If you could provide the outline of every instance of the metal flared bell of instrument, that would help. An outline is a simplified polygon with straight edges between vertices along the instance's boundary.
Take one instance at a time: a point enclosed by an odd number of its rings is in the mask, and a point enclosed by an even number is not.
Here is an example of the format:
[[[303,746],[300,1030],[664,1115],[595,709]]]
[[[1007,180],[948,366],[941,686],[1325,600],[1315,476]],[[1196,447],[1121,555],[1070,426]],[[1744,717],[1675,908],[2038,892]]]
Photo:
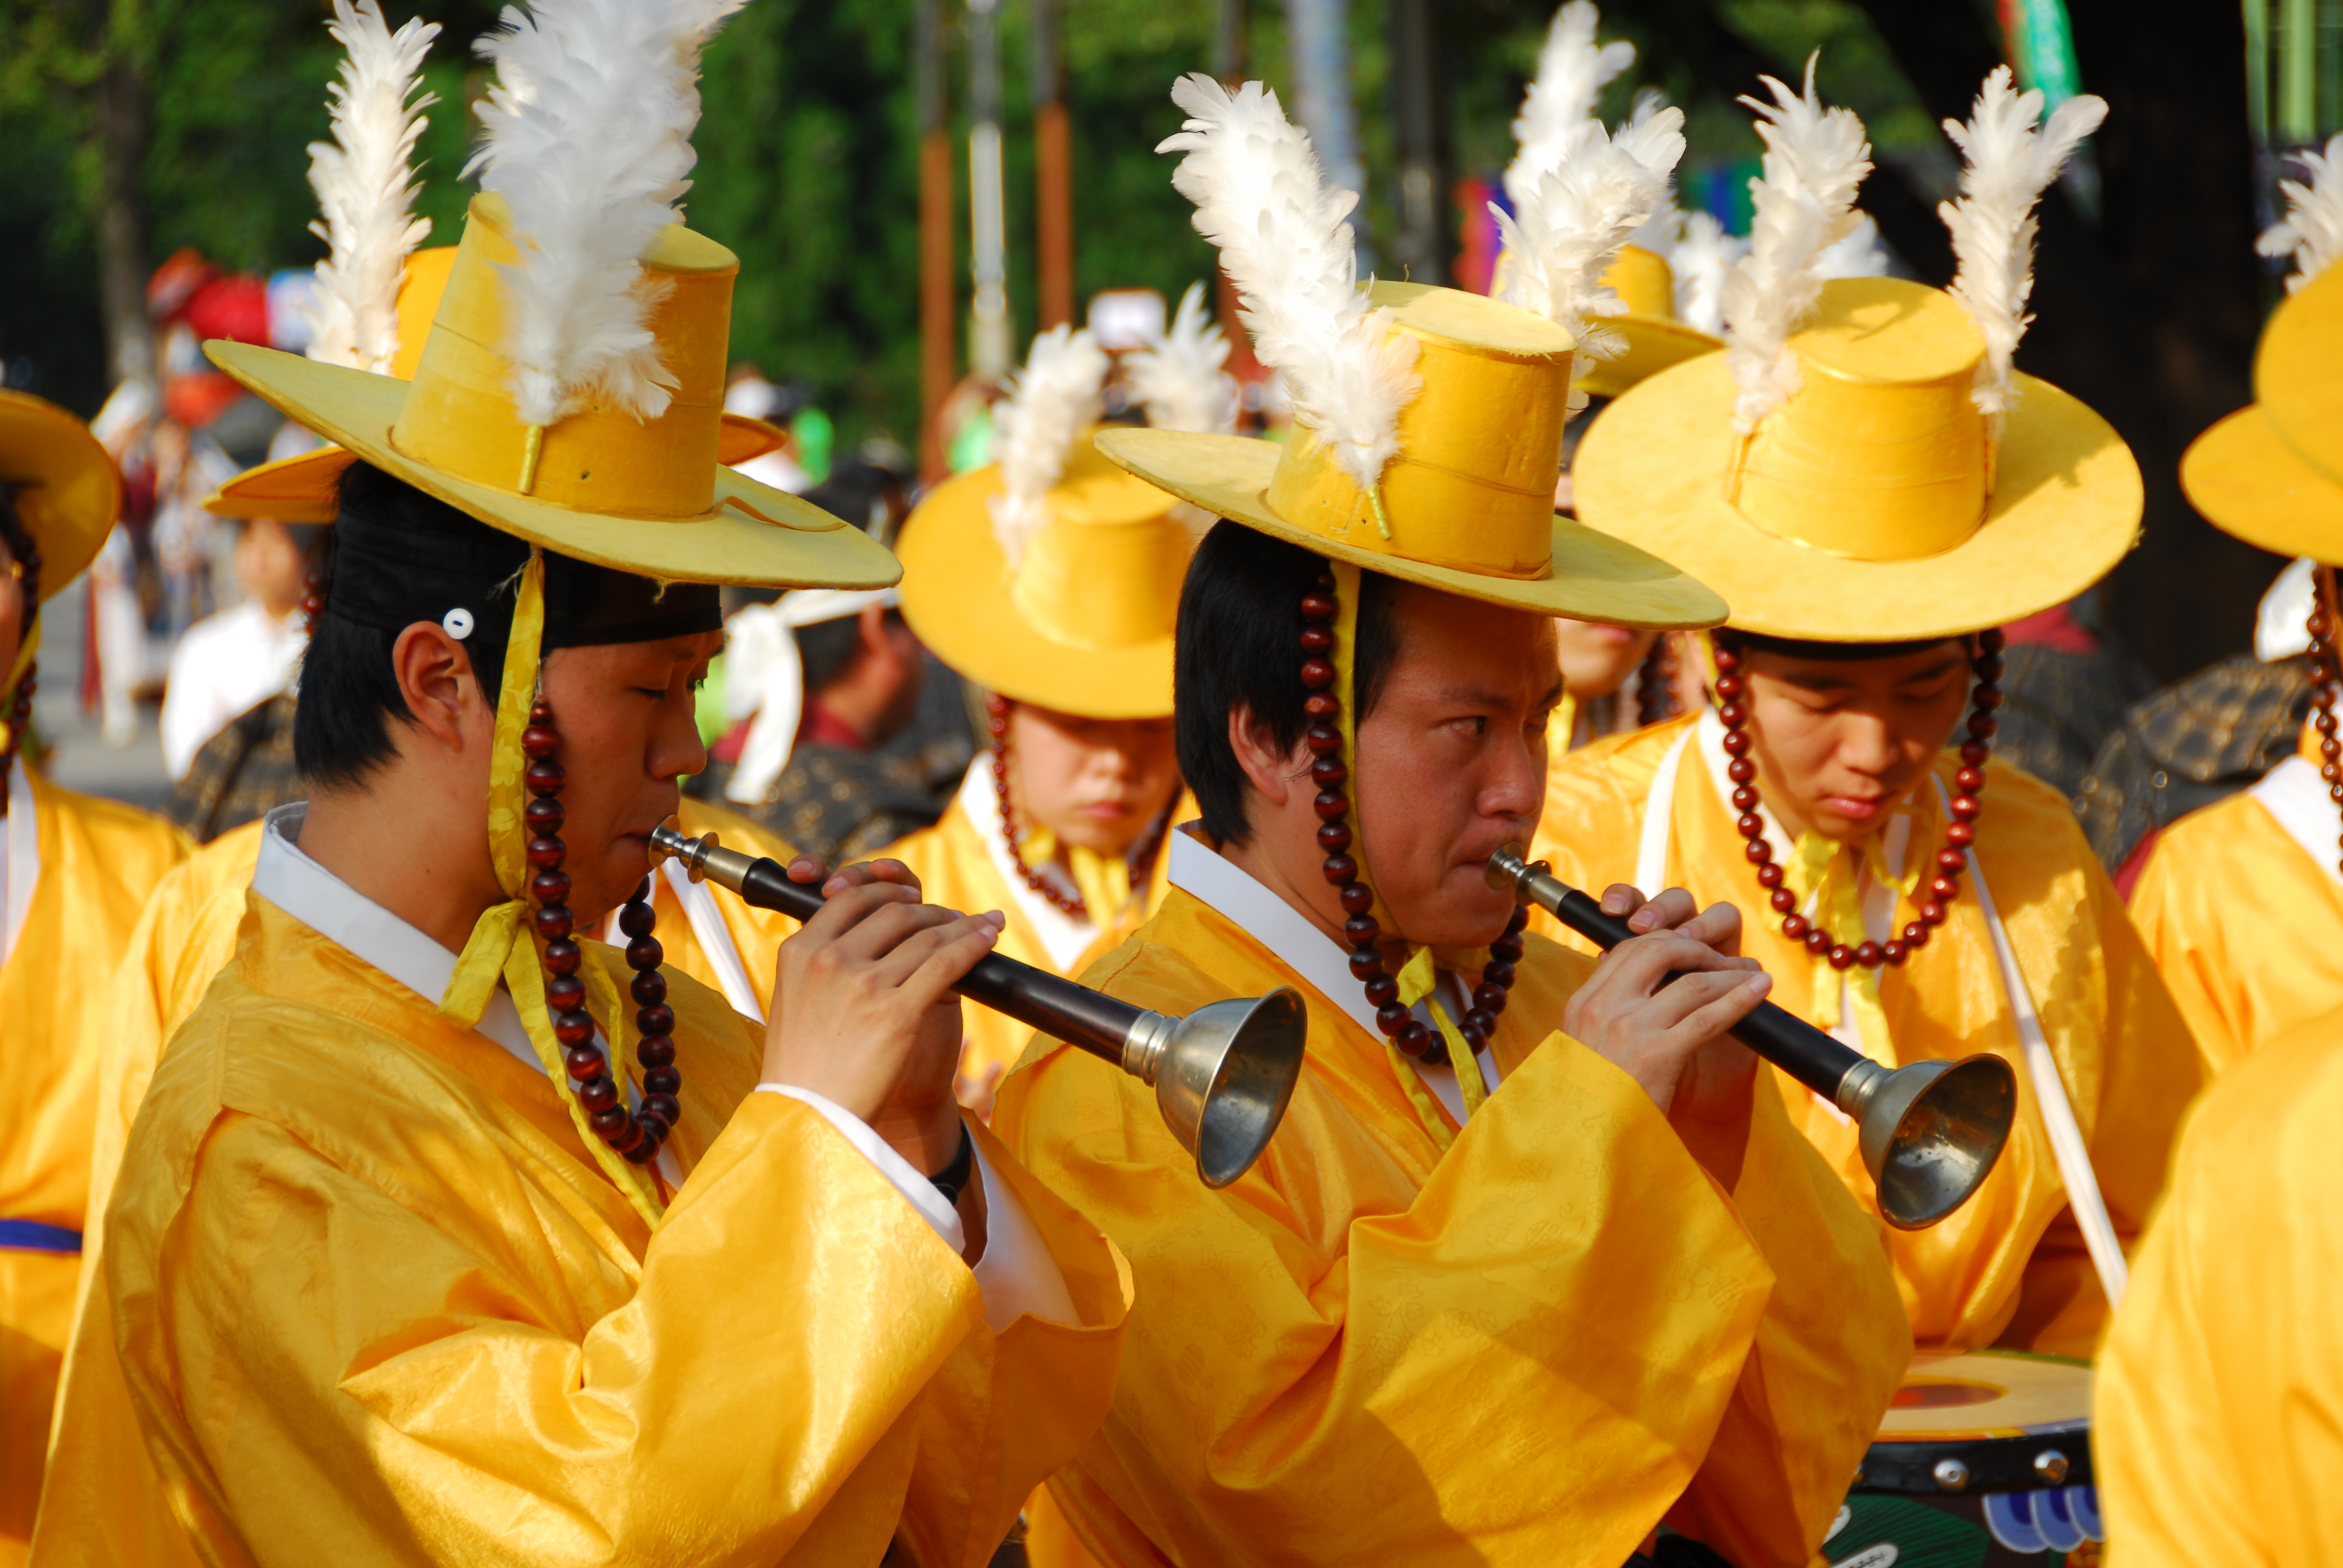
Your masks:
[[[1890,1225],[1906,1231],[1926,1228],[1946,1218],[1972,1196],[1992,1170],[2007,1141],[2016,1111],[2016,1078],[2006,1060],[1989,1054],[1885,1069],[1771,1002],[1762,1002],[1731,1031],[1735,1038],[1834,1104],[1857,1125],[1861,1153],[1876,1186],[1880,1213]],[[1544,909],[1605,950],[1634,935],[1624,920],[1605,914],[1595,900],[1555,878],[1544,865],[1525,863],[1520,844],[1509,844],[1490,857],[1489,884]]]
[[[960,994],[1114,1064],[1151,1086],[1168,1130],[1195,1159],[1199,1178],[1211,1188],[1235,1181],[1261,1155],[1283,1115],[1302,1064],[1306,1016],[1299,994],[1284,987],[1261,997],[1213,1002],[1179,1018],[1145,1010],[997,953],[980,959],[954,989]],[[803,920],[810,918],[825,901],[817,886],[792,881],[778,863],[720,848],[714,834],[689,839],[672,819],[650,834],[651,864],[676,859],[693,880],[712,879],[751,903]]]

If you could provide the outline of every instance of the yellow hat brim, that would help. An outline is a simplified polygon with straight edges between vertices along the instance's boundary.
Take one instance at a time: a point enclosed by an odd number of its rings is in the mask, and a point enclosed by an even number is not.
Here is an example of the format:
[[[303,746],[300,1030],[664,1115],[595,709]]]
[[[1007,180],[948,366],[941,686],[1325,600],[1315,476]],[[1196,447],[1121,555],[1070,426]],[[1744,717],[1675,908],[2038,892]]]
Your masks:
[[[350,454],[502,531],[578,559],[662,580],[780,587],[863,588],[890,586],[900,578],[900,563],[865,532],[806,502],[719,467],[715,475],[715,504],[708,513],[683,518],[622,517],[572,509],[469,480],[407,458],[388,439],[409,388],[405,381],[253,346],[216,341],[205,346],[214,363],[254,393]]]
[[[1387,576],[1483,602],[1540,613],[1652,629],[1694,629],[1718,625],[1727,616],[1725,602],[1707,587],[1652,555],[1558,515],[1554,518],[1551,561],[1545,575],[1533,578],[1510,578],[1418,562],[1332,539],[1287,523],[1269,508],[1265,497],[1282,449],[1276,443],[1247,437],[1125,427],[1101,431],[1094,440],[1099,449],[1123,468],[1206,511],[1303,548]]]
[[[1722,350],[1723,340],[1673,320],[1632,314],[1604,320],[1602,324],[1625,339],[1625,348],[1612,360],[1582,360],[1584,369],[1575,383],[1598,397],[1615,398],[1640,383],[1680,363]]]
[[[1172,712],[1174,639],[1168,636],[1122,647],[1081,648],[1053,639],[1031,625],[1011,597],[1011,573],[994,534],[989,502],[1005,490],[996,464],[948,479],[922,500],[896,541],[903,564],[902,608],[915,634],[950,667],[982,688],[1018,701],[1093,719],[1155,719]]]
[[[283,523],[330,524],[337,514],[339,477],[354,459],[346,447],[328,446],[256,466],[226,481],[202,505],[213,515],[245,520],[268,517]],[[786,444],[787,433],[766,420],[728,412],[721,416],[718,461],[729,467],[769,454]]]
[[[1697,567],[1731,600],[1731,626],[1764,635],[1810,640],[1874,642],[1957,636],[2003,624],[2064,602],[2104,577],[2137,540],[2144,493],[2137,464],[2114,428],[2079,399],[2023,374],[2004,436],[1986,519],[1965,542],[1937,555],[1908,560],[1862,560],[1828,553],[1760,529],[1725,498],[1734,448],[1733,406],[1737,390],[1725,358],[1715,356],[1682,364],[1625,393],[1593,421],[1576,450],[1573,467],[1575,510],[1590,526],[1670,561]]]
[[[2307,556],[2328,564],[2343,560],[2343,488],[2299,457],[2259,406],[2249,406],[2210,427],[2185,451],[2180,467],[2181,483],[2192,505],[2216,526],[2243,540],[2283,556]]]
[[[112,457],[82,420],[60,407],[27,394],[0,389],[0,479],[13,487],[13,503],[17,518],[39,550],[41,596],[44,602],[79,577],[96,558],[121,511],[121,479]]]

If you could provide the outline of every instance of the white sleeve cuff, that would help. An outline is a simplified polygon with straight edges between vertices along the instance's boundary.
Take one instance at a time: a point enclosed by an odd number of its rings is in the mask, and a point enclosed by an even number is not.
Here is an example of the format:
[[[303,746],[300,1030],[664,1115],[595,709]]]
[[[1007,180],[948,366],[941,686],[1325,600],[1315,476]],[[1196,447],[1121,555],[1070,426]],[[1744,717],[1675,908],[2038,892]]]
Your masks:
[[[799,1101],[816,1110],[889,1181],[956,1256],[964,1251],[967,1239],[958,1213],[924,1173],[915,1169],[860,1118],[814,1091],[767,1081],[757,1086],[759,1092],[772,1092]]]
[[[987,1244],[972,1273],[985,1301],[988,1325],[997,1333],[1023,1314],[1078,1326],[1080,1321],[1056,1261],[1011,1187],[998,1178],[979,1145],[974,1153],[987,1203]],[[916,1170],[861,1120],[820,1093],[795,1086],[768,1082],[756,1088],[799,1101],[816,1110],[889,1181],[956,1256],[965,1251],[965,1232],[958,1213],[924,1173]]]

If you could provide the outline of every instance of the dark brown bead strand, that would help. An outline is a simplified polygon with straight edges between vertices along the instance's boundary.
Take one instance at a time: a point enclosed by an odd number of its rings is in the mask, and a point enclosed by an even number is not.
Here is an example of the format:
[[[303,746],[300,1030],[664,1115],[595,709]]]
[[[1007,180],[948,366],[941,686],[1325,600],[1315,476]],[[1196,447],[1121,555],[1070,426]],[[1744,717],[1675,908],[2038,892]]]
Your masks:
[[[2336,633],[2337,591],[2334,569],[2321,566],[2314,575],[2314,602],[2308,627],[2311,643],[2312,724],[2319,738],[2320,776],[2338,810],[2343,810],[2343,739],[2338,739],[2336,710],[2336,683],[2339,676]],[[2338,837],[2338,850],[2343,850],[2343,837]]]
[[[1008,739],[1009,701],[997,694],[987,694],[986,704],[991,750],[990,769],[1004,840],[1011,860],[1028,889],[1069,918],[1087,921],[1092,919],[1081,896],[1062,893],[1041,872],[1025,864],[1019,848],[1021,838],[1013,809],[1009,781],[1010,745]],[[1151,873],[1169,831],[1171,811],[1169,806],[1128,859],[1135,882]]]
[[[12,697],[6,716],[6,734],[0,741],[0,817],[6,815],[7,788],[10,773],[25,739],[38,683],[37,658],[28,662]],[[38,612],[40,558],[37,549],[28,543],[24,556],[18,559],[22,607],[19,626],[29,628]]]
[[[313,571],[307,575],[304,597],[299,606],[305,620],[305,634],[313,639],[317,636],[326,608],[324,578],[320,573]]]
[[[1354,843],[1346,766],[1342,759],[1341,706],[1335,687],[1333,622],[1338,611],[1335,578],[1322,572],[1300,603],[1302,618],[1301,679],[1306,690],[1304,742],[1312,755],[1318,847],[1325,853],[1321,873],[1336,890],[1344,914],[1350,972],[1364,985],[1366,1000],[1376,1008],[1376,1025],[1402,1052],[1427,1065],[1445,1065],[1451,1060],[1445,1040],[1399,1002],[1396,979],[1386,972],[1373,894],[1350,850]],[[1493,1033],[1524,946],[1521,935],[1529,917],[1526,906],[1516,906],[1503,935],[1490,947],[1490,957],[1457,1030],[1476,1052]]]
[[[644,1097],[637,1111],[628,1111],[623,1091],[595,1040],[572,912],[567,904],[571,883],[563,869],[567,849],[558,835],[565,819],[559,796],[567,779],[555,756],[562,744],[548,704],[535,703],[520,741],[529,760],[524,777],[529,794],[523,816],[529,833],[526,852],[546,982],[546,999],[555,1034],[563,1048],[564,1064],[595,1133],[637,1165],[650,1162],[679,1117],[680,1076],[674,1067],[673,1013],[666,1004],[667,984],[658,970],[663,954],[655,938],[650,880],[646,876],[619,913],[619,928],[629,939],[625,956],[632,970]]]
[[[1898,939],[1853,946],[1834,942],[1828,930],[1798,912],[1796,896],[1784,885],[1785,874],[1765,838],[1751,739],[1747,733],[1746,682],[1740,648],[1721,633],[1716,639],[1715,692],[1734,791],[1731,797],[1746,857],[1781,923],[1783,935],[1839,970],[1898,966],[1925,946],[1958,896],[1967,849],[1975,841],[1990,741],[1997,728],[2005,634],[1996,628],[1977,634],[1972,670],[1976,680],[1943,846],[1936,852],[1934,875],[1918,892],[1915,920],[1905,924]]]

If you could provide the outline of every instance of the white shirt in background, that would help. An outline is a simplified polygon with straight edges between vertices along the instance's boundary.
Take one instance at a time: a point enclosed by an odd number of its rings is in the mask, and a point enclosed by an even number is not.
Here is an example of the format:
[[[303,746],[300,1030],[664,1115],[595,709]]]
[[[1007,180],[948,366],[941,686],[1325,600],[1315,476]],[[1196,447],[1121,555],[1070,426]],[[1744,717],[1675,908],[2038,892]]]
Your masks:
[[[167,772],[174,781],[185,777],[203,745],[234,719],[289,687],[306,643],[306,630],[297,611],[277,621],[268,616],[256,598],[199,620],[190,627],[171,656],[159,731]]]

